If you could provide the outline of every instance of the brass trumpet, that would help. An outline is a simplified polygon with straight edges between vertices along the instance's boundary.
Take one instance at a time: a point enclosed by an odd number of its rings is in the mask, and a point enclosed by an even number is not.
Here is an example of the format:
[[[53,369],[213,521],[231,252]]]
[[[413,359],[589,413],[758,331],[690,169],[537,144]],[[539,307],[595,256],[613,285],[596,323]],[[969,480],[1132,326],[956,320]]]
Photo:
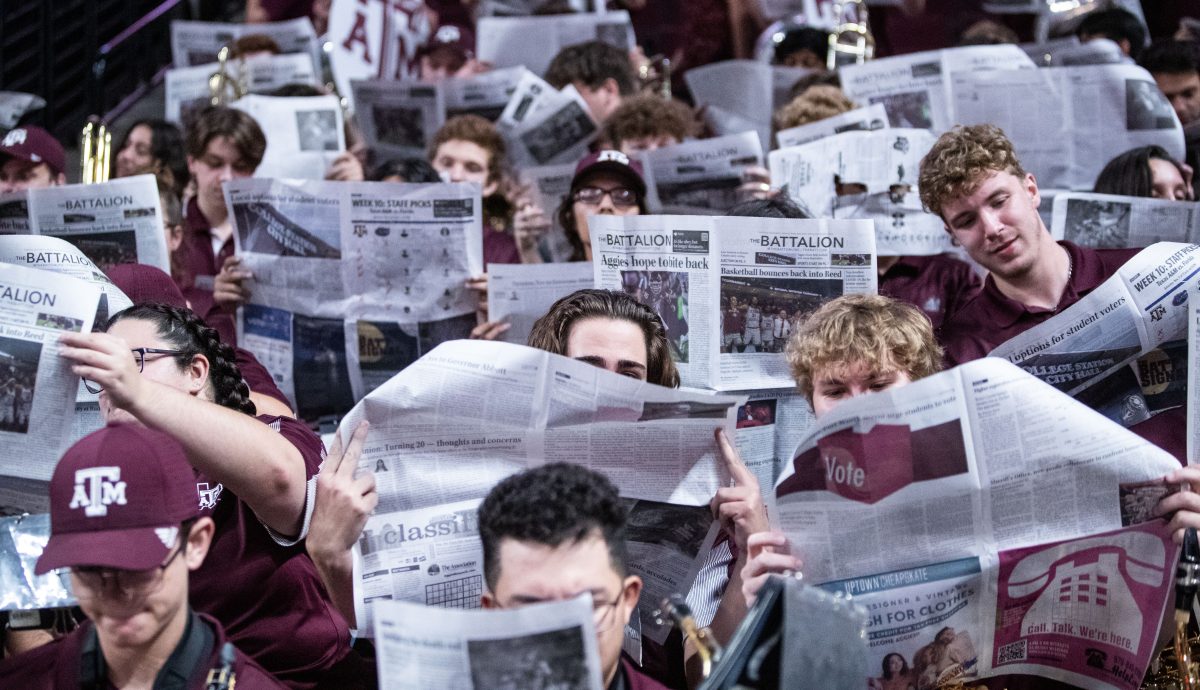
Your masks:
[[[666,100],[672,98],[672,69],[671,60],[663,55],[656,55],[647,59],[638,66],[637,74],[639,85],[639,90],[645,93],[657,94]]]
[[[229,63],[231,52],[229,46],[223,46],[218,54],[218,70],[209,77],[208,83],[211,99],[211,105],[220,106],[236,100],[244,96],[249,90],[244,62],[237,60],[237,74],[232,76],[229,72]]]
[[[104,123],[98,119],[92,118],[83,128],[81,138],[81,153],[82,183],[87,184],[107,181],[110,176],[111,150],[111,134]]]
[[[837,0],[833,9],[835,26],[830,35],[827,56],[827,69],[832,70],[838,68],[838,59],[840,55],[850,56],[854,63],[860,64],[874,57],[875,41],[870,31],[865,0]],[[853,4],[853,11],[849,9]]]

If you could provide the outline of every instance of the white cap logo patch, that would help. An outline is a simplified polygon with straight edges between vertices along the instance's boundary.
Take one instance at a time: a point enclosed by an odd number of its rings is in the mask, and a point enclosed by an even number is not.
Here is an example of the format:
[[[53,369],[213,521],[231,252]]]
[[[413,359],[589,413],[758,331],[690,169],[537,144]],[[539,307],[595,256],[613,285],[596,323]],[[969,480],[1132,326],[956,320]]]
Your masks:
[[[5,147],[9,147],[23,144],[26,142],[27,134],[25,128],[17,128],[8,132],[0,144]]]
[[[155,533],[165,547],[170,548],[176,541],[179,531],[179,527],[162,527],[154,529]]]
[[[88,518],[107,515],[109,505],[123,505],[127,503],[125,493],[127,484],[120,480],[120,467],[95,467],[76,471],[74,492],[69,508],[74,509],[83,507]]]
[[[630,160],[624,153],[614,150],[606,150],[601,152],[600,152],[597,158],[597,162],[608,161],[614,161],[626,165],[630,165]]]

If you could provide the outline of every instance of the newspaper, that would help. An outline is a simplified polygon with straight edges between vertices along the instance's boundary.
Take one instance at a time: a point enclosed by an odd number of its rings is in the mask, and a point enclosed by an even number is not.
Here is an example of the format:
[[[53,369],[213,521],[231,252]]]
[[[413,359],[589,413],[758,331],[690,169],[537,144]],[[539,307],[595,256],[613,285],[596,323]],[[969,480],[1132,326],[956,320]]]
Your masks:
[[[989,355],[1006,359],[1060,391],[1075,396],[1140,356],[1166,342],[1186,338],[1188,288],[1197,283],[1200,272],[1200,245],[1161,242],[1148,247],[1126,262],[1115,274],[1076,303],[1048,320],[1000,345]]]
[[[350,81],[358,79],[383,79],[412,82],[419,77],[418,49],[427,44],[434,35],[436,16],[423,2],[365,2],[361,0],[333,0],[327,4],[329,23],[324,46],[338,94],[347,95],[351,94]]]
[[[914,191],[900,193],[886,192],[843,195],[835,198],[832,214],[834,218],[859,218],[872,220],[875,225],[877,252],[879,256],[922,256],[953,252],[957,249],[941,218],[924,210],[918,193]]]
[[[254,175],[265,178],[294,178],[321,180],[332,162],[346,150],[344,115],[338,97],[330,95],[309,97],[275,97],[252,94],[236,101],[231,105],[250,114],[266,132],[270,132],[265,154]]]
[[[231,60],[226,65],[229,82],[251,93],[265,94],[290,84],[318,85],[318,78],[312,61],[306,54],[291,54],[256,56],[246,60]],[[212,104],[213,96],[209,79],[221,69],[218,63],[168,69],[165,78],[165,118],[169,121],[186,126],[198,112]]]
[[[776,133],[776,139],[780,148],[799,145],[844,132],[865,130],[872,131],[888,127],[887,113],[882,103],[876,103],[866,107],[859,108],[808,124],[782,130]]]
[[[0,264],[0,436],[6,452],[0,463],[0,476],[47,481],[69,438],[74,402],[79,379],[70,371],[70,363],[59,355],[58,336],[64,332],[87,332],[91,330],[100,300],[100,290],[94,285],[70,276],[13,264]]]
[[[1148,72],[1135,65],[1121,64],[1050,68],[1027,71],[992,71],[976,73],[957,73],[952,76],[953,106],[958,124],[991,123],[1001,127],[1010,138],[1024,167],[1035,175],[1042,186],[1077,190],[1092,190],[1096,174],[1114,157],[1130,149],[1154,144],[1164,147],[1173,158],[1184,159],[1184,134],[1173,109]]]
[[[494,70],[464,78],[449,78],[440,83],[444,96],[446,112],[446,118],[467,114],[478,115],[493,122],[497,120],[507,105],[522,75],[527,71],[521,66]]]
[[[767,390],[740,391],[732,394],[747,396],[747,402],[738,409],[735,443],[744,462],[755,475],[765,500],[774,501],[772,488],[791,456],[792,452],[808,433],[815,421],[810,403],[797,389],[791,387]]]
[[[1013,44],[963,47],[916,53],[877,59],[860,64],[843,66],[840,70],[843,91],[852,100],[862,105],[883,103],[892,127],[929,129],[939,133],[947,130],[962,119],[955,117],[955,103],[951,93],[951,78],[955,75],[1031,69],[1036,66],[1022,50]],[[1020,107],[1031,116],[1037,116],[1037,108],[1029,108],[1020,97],[1014,97],[1013,107]],[[986,100],[990,103],[995,99],[992,94]]]
[[[501,340],[512,343],[525,344],[536,320],[542,317],[556,301],[581,289],[593,287],[593,268],[589,262],[567,262],[561,263],[518,264],[493,264],[488,267],[489,284],[488,291],[488,318],[492,321],[505,321],[511,325],[500,337]]]
[[[563,4],[548,0],[481,0],[476,17],[495,16],[530,16],[543,7],[550,4]],[[572,12],[586,12],[590,10],[593,0],[567,0],[566,4]]]
[[[425,158],[428,146],[445,119],[445,104],[442,89],[434,84],[396,82],[388,80],[351,80],[351,88],[355,114],[367,145],[383,158]]]
[[[743,173],[750,167],[762,167],[764,163],[762,143],[756,133],[748,132],[695,141],[690,141],[645,152],[640,155],[647,183],[647,205],[652,213],[705,214],[721,214],[737,204],[737,191],[743,182]]]
[[[219,50],[245,35],[265,35],[277,42],[283,54],[302,53],[311,59],[314,69],[318,69],[321,63],[319,43],[310,20],[306,17],[277,22],[246,24],[174,20],[170,24],[172,58],[174,66],[178,68],[215,63]]]
[[[626,10],[612,12],[522,17],[480,17],[477,22],[476,41],[478,59],[498,67],[522,66],[537,74],[544,74],[554,57],[564,47],[594,40],[602,41],[626,51],[632,50],[636,44],[630,17]]]
[[[1189,466],[1200,461],[1200,440],[1197,436],[1200,432],[1200,366],[1198,366],[1196,357],[1189,357],[1187,363],[1186,411],[1187,421],[1186,455]],[[1200,354],[1200,284],[1186,287],[1189,294],[1188,305],[1187,351]]]
[[[541,208],[552,229],[539,241],[539,252],[545,262],[567,262],[573,251],[557,214],[557,209],[567,196],[575,173],[576,163],[572,162],[557,165],[528,167],[521,169],[518,174],[519,185],[528,191],[528,196],[531,202]]]
[[[786,338],[775,338],[777,318],[792,328],[802,317],[832,298],[850,293],[873,293],[878,289],[873,223],[862,220],[808,220],[699,216],[599,216],[589,218],[596,287],[625,291],[652,308],[662,317],[669,346],[684,385],[725,390],[775,388],[793,385],[783,353]]]
[[[816,217],[832,217],[839,185],[862,185],[860,191],[870,194],[916,191],[921,159],[933,145],[935,138],[928,130],[891,128],[873,131],[850,131],[825,137],[802,145],[774,150],[767,155],[772,187],[783,188],[790,197]]]
[[[1107,38],[1093,38],[1082,44],[1077,37],[1073,36],[1051,40],[1044,43],[1020,44],[1021,49],[1041,67],[1049,67],[1103,64],[1118,64],[1124,62],[1126,58],[1119,45]]]
[[[252,297],[239,313],[239,343],[259,359],[305,419],[345,412],[368,391],[441,341],[468,335],[475,322],[476,297],[465,287],[466,278],[483,273],[479,187],[473,184],[423,184],[314,182],[288,183],[280,180],[244,179],[225,183],[225,196],[234,228],[235,245],[245,267],[253,273]]]
[[[71,593],[69,571],[64,569],[40,575],[34,573],[37,561],[50,537],[50,521],[48,513],[0,518],[0,611],[10,612],[10,628],[20,628],[22,620],[31,617],[36,622],[40,617],[35,614],[38,609],[65,608],[76,606],[76,599]]]
[[[874,669],[890,654],[900,654],[924,685],[1020,672],[1050,678],[1087,688],[1137,688],[1154,652],[1177,554],[1164,521],[1151,515],[1157,500],[1169,491],[1160,480],[1179,466],[1170,455],[1006,362],[987,357],[900,388],[847,401],[819,420],[776,485],[775,518],[804,562],[804,579],[850,595],[872,613],[867,630]]]
[[[381,690],[424,690],[431,687],[447,690],[482,690],[492,688],[560,688],[574,690],[602,690],[601,665],[595,630],[592,595],[586,593],[572,600],[528,605],[517,608],[481,611],[439,611],[433,616],[427,607],[401,602],[380,602],[376,604],[377,667]]]
[[[0,130],[6,130],[16,127],[22,117],[28,113],[45,107],[46,103],[45,99],[39,96],[23,92],[9,91],[0,91]]]
[[[1080,192],[1065,192],[1054,197],[1050,230],[1056,240],[1066,239],[1079,245],[1096,248],[1142,248],[1158,242],[1200,242],[1200,204],[1193,202]]]
[[[776,102],[775,83],[771,66],[760,61],[744,60],[728,60],[695,67],[686,71],[683,76],[696,104],[705,108],[706,115],[710,111],[716,116],[708,118],[719,134],[736,134],[744,129],[729,131],[723,126],[727,123],[741,122],[751,124],[764,148],[769,146],[772,114],[782,103]]]
[[[523,73],[496,124],[510,146],[510,160],[519,168],[557,164],[574,163],[586,155],[590,144],[599,135],[599,127],[591,117],[588,106],[572,84],[559,91],[529,71]]]
[[[589,364],[523,346],[499,342],[460,340],[440,345],[367,396],[343,420],[340,433],[347,435],[364,419],[372,424],[358,469],[375,473],[380,502],[368,530],[380,525],[426,526],[451,520],[450,515],[461,515],[471,500],[480,500],[504,477],[530,467],[560,461],[584,464],[609,476],[624,498],[706,508],[718,488],[728,481],[712,435],[717,427],[733,434],[734,416],[741,398],[663,388],[615,374]],[[418,602],[429,603],[428,573],[397,571],[415,548],[439,549],[439,568],[463,574],[464,601],[477,600],[483,589],[481,580],[469,580],[474,557],[461,541],[467,533],[462,529],[431,537],[427,546],[397,544],[380,551],[373,550],[387,541],[373,540],[370,564],[355,571],[357,616],[367,616],[366,597],[401,592]],[[660,555],[638,566],[664,573],[683,589],[693,563],[676,553],[668,564]],[[664,544],[678,543],[671,526],[663,525],[657,537]],[[390,578],[409,580],[412,584],[378,582],[375,575],[386,568]],[[641,540],[653,543],[652,523],[639,533]]]

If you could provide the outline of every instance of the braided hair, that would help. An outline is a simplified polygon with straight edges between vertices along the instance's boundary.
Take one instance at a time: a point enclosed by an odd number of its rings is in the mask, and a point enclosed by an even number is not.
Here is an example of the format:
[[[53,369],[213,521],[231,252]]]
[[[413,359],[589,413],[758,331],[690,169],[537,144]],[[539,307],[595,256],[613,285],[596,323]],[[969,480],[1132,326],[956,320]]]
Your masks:
[[[233,348],[220,340],[219,334],[189,309],[158,303],[141,303],[113,315],[104,327],[106,331],[119,321],[133,319],[149,322],[155,325],[159,336],[182,352],[174,357],[178,366],[182,368],[188,364],[196,354],[204,355],[209,364],[208,382],[212,389],[213,401],[217,404],[252,416],[256,415],[256,407],[249,397],[249,390],[235,361],[236,356]]]

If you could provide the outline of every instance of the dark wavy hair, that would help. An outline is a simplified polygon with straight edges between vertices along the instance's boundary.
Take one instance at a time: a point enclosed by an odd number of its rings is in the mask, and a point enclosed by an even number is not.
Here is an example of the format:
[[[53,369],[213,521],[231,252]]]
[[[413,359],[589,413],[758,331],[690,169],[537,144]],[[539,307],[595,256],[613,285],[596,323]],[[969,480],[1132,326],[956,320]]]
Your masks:
[[[182,352],[174,357],[178,366],[182,368],[188,365],[196,355],[203,355],[209,363],[208,383],[211,388],[213,403],[253,416],[257,413],[256,408],[249,396],[250,392],[235,361],[236,355],[232,346],[222,342],[217,331],[210,327],[191,310],[160,303],[143,303],[128,308],[112,316],[106,324],[104,330],[108,330],[117,322],[130,319],[144,321],[154,324],[157,330],[158,336]]]
[[[1187,179],[1181,166],[1164,148],[1156,145],[1150,145],[1129,150],[1115,157],[1107,163],[1096,179],[1093,191],[1099,193],[1143,197],[1153,197],[1153,177],[1150,167],[1150,160],[1157,159],[1169,162],[1179,170],[1182,178]]]
[[[674,388],[680,385],[679,375],[671,356],[664,325],[657,312],[623,292],[600,289],[582,289],[562,298],[553,304],[547,313],[535,322],[527,342],[529,346],[565,356],[571,329],[577,321],[588,318],[609,318],[627,321],[638,326],[643,331],[647,352],[647,380],[651,383]]]
[[[617,490],[607,477],[582,466],[568,463],[551,463],[509,476],[494,487],[481,504],[478,511],[479,529],[484,555],[484,574],[490,590],[494,591],[500,575],[499,550],[504,539],[537,544],[553,548],[565,544],[574,544],[596,534],[604,539],[613,568],[622,578],[627,574],[626,529],[626,514]]]
[[[116,153],[123,150],[132,131],[139,126],[146,126],[151,132],[150,152],[157,169],[150,171],[160,174],[160,179],[167,178],[176,196],[180,196],[188,184],[190,177],[184,147],[183,132],[174,124],[163,119],[149,118],[137,121],[128,128],[113,151],[112,172],[116,170]],[[160,173],[169,173],[169,179]]]
[[[571,253],[567,261],[584,261],[588,259],[584,249],[584,244],[575,221],[574,208],[574,194],[590,177],[573,184],[569,193],[563,197],[556,211],[556,218],[560,226],[564,229],[564,234],[571,248]],[[646,204],[645,195],[641,195],[638,199],[639,215],[648,215],[648,208]]]
[[[885,655],[881,663],[883,679],[888,680],[906,675],[910,673],[910,669],[907,661],[903,655],[895,652]],[[900,658],[903,664],[899,676],[892,674],[888,667],[888,660],[894,656]]]

